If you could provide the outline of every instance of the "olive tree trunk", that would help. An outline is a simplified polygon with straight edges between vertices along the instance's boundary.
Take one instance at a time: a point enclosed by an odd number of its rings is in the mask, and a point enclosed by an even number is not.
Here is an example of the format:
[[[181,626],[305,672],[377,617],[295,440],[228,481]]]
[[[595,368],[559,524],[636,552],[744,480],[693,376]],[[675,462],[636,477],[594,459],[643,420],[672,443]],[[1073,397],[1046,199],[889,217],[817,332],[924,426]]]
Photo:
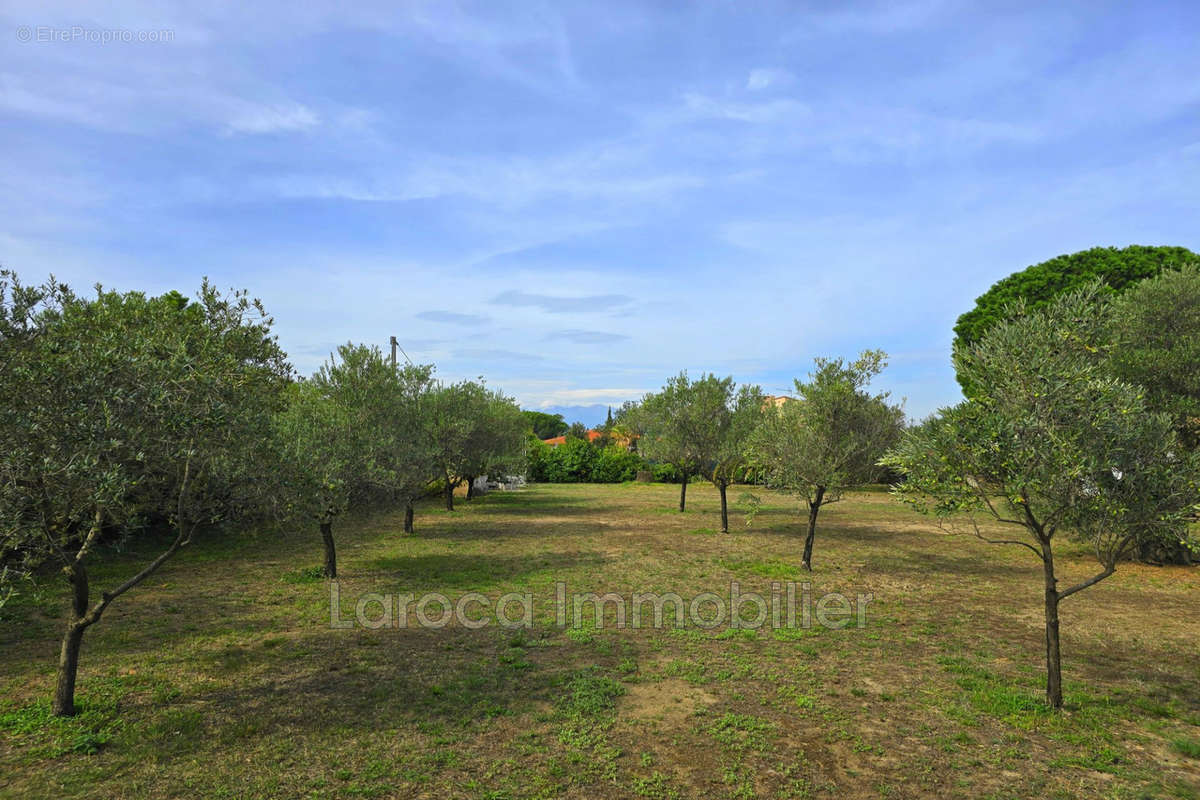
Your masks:
[[[73,560],[66,564],[64,571],[71,588],[71,613],[61,646],[55,692],[52,704],[52,715],[59,717],[73,716],[76,712],[74,696],[82,639],[86,629],[100,620],[105,610],[112,601],[139,584],[156,571],[180,549],[191,541],[195,526],[183,524],[183,507],[190,476],[190,461],[185,465],[180,497],[176,536],[171,545],[133,576],[114,588],[101,593],[99,601],[89,608],[89,585],[88,576],[82,562],[95,536],[99,533],[102,520],[101,512],[97,509],[95,526],[85,540]]]
[[[454,494],[455,484],[448,480],[447,479],[444,490],[444,495],[445,507],[447,511],[454,511]]]
[[[727,500],[727,484],[723,481],[718,484],[721,507],[721,531],[725,533],[729,531],[728,521]]]
[[[825,486],[817,486],[813,500],[809,501],[809,512],[807,533],[805,541],[802,563],[803,568],[812,571],[812,553],[819,510],[825,493]]]
[[[1059,709],[1063,704],[1061,670],[1060,627],[1058,609],[1061,598],[1058,592],[1052,550],[1048,541],[1044,540],[1042,544],[1044,571],[1045,630],[1047,672],[1046,695],[1047,702],[1052,708]]]
[[[325,577],[332,579],[337,577],[336,553],[331,521],[327,520],[320,523],[320,529],[324,547],[324,573]]]
[[[688,483],[688,477],[685,470],[682,478],[680,499],[679,502],[679,510],[682,514],[685,510],[686,495]]]
[[[404,531],[406,534],[410,534],[414,533],[414,509],[412,501],[410,499],[406,504],[404,520]]]
[[[81,564],[75,564],[67,571],[72,593],[72,613],[63,637],[60,651],[55,692],[52,704],[52,715],[59,717],[75,716],[76,712],[74,697],[80,652],[84,633],[90,624],[85,618],[88,614],[89,596],[88,575]]]

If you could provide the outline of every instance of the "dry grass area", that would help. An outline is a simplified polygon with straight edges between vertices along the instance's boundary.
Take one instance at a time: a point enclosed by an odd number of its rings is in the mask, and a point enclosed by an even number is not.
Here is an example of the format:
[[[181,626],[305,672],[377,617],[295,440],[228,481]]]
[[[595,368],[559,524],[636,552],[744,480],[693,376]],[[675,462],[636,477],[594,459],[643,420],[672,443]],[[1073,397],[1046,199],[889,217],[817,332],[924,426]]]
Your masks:
[[[676,486],[547,486],[481,497],[452,513],[421,507],[416,537],[403,536],[399,513],[349,521],[339,527],[341,605],[348,616],[361,593],[534,594],[533,628],[332,630],[329,586],[310,569],[321,559],[317,531],[208,538],[116,604],[85,640],[76,720],[48,718],[63,595],[53,582],[5,608],[0,634],[0,796],[22,798],[659,798],[1200,797],[1200,570],[1125,565],[1108,581],[1065,602],[1063,612],[1067,711],[1052,714],[1042,707],[1040,567],[1028,552],[944,534],[882,493],[860,493],[823,512],[811,577],[798,569],[802,523],[793,500],[772,494],[749,528],[738,515],[731,535],[718,534],[716,492],[698,485],[689,490],[689,512],[675,513]],[[747,591],[769,592],[771,582],[811,580],[813,593],[873,594],[864,629],[559,629],[552,604],[557,580],[571,591],[725,593],[734,579]],[[94,580],[100,586],[132,569],[135,553],[109,555]],[[1091,573],[1086,553],[1066,547],[1065,579]]]

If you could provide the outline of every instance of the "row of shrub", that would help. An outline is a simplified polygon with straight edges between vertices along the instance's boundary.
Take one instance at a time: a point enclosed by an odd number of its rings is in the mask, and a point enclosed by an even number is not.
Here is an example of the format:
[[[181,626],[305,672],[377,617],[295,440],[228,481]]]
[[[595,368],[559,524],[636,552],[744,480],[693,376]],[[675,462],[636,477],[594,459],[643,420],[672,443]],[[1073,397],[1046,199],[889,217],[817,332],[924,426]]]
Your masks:
[[[680,482],[679,470],[670,464],[651,463],[637,453],[615,444],[593,444],[579,438],[568,437],[565,443],[553,447],[531,436],[527,449],[527,480],[534,482],[559,483],[618,483],[635,480],[639,473],[648,473],[654,482]]]

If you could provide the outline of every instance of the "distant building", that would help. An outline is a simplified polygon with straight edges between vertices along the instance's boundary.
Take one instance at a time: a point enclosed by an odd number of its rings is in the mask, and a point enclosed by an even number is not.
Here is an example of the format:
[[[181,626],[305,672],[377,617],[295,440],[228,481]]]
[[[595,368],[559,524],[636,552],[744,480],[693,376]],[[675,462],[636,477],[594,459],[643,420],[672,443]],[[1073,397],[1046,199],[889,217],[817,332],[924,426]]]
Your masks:
[[[564,435],[543,440],[544,443],[551,447],[556,447],[563,444],[567,441],[567,437]],[[587,431],[587,442],[593,442],[604,435],[602,432],[593,429]]]
[[[587,430],[587,441],[592,444],[597,440],[607,435],[612,444],[622,447],[627,450],[634,449],[635,438],[615,431],[611,431],[606,434],[604,431],[593,429]],[[542,440],[543,443],[553,448],[565,444],[568,438],[564,435]]]
[[[786,403],[795,399],[795,398],[785,395],[773,396],[775,395],[766,395],[763,399],[763,408],[765,409],[769,407],[779,408]]]
[[[626,450],[636,450],[636,444],[637,436],[624,433],[614,430],[608,433],[613,444],[622,447]]]

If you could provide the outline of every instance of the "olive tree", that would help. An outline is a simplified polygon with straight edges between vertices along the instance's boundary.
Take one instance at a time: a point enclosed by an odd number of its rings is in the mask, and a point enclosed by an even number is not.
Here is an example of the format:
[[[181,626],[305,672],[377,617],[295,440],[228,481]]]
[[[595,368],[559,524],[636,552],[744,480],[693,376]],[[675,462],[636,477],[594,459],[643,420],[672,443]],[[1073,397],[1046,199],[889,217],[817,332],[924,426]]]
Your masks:
[[[357,445],[352,413],[332,397],[328,386],[314,381],[301,381],[288,386],[286,408],[274,417],[274,425],[279,461],[278,470],[283,473],[289,515],[315,520],[319,526],[324,550],[324,575],[331,579],[338,577],[333,523],[348,507],[356,481],[366,470],[365,454]]]
[[[60,309],[63,303],[74,301],[74,296],[68,287],[60,283],[52,276],[43,284],[32,286],[25,285],[14,271],[0,268],[0,345],[4,357],[0,362],[0,376],[5,375],[10,366],[14,366],[17,358],[32,342],[43,329],[40,323],[45,313],[53,309]]]
[[[436,385],[430,390],[423,418],[425,431],[432,454],[430,477],[441,482],[446,511],[454,511],[454,490],[464,481],[467,472],[481,468],[475,457],[479,442],[480,423],[486,418],[488,403],[487,391],[482,384],[472,381]]]
[[[955,353],[955,366],[977,390],[969,400],[946,409],[909,432],[881,462],[903,473],[905,479],[894,488],[898,497],[921,511],[938,515],[952,529],[962,526],[987,542],[1023,547],[1042,563],[1048,705],[1062,707],[1059,603],[1111,576],[1120,562],[1145,540],[1186,538],[1186,517],[1198,500],[1198,456],[1180,446],[1169,415],[1150,411],[1140,388],[1111,377],[1104,361],[1107,323],[1095,283],[1037,310],[1016,306],[976,344]],[[1060,589],[1054,546],[1060,534],[1087,543],[1100,564],[1095,574]],[[1007,526],[1018,533],[997,533]],[[981,518],[997,527],[981,527]]]
[[[645,394],[639,406],[626,411],[624,419],[638,431],[640,452],[649,459],[667,463],[675,467],[681,475],[679,511],[684,512],[689,478],[703,470],[717,458],[720,445],[730,423],[729,403],[733,392],[732,377],[721,378],[708,374],[693,382],[684,371],[670,379],[659,392]]]
[[[810,570],[818,515],[823,506],[839,501],[847,490],[878,481],[883,473],[877,461],[896,441],[905,423],[902,407],[888,403],[888,393],[869,393],[868,384],[886,367],[886,354],[878,350],[867,350],[854,362],[847,364],[841,359],[816,359],[815,368],[807,381],[795,380],[795,398],[765,411],[764,420],[755,433],[751,447],[756,464],[763,469],[769,484],[798,494],[807,502],[808,522],[802,560],[803,568]]]
[[[486,390],[480,415],[474,419],[474,428],[468,440],[460,467],[462,477],[467,486],[467,500],[473,499],[475,478],[491,474],[506,475],[522,469],[524,463],[526,419],[515,401],[496,391]]]
[[[475,478],[487,474],[490,470],[507,472],[516,469],[523,460],[526,423],[514,401],[476,381],[462,381],[457,383],[436,385],[430,392],[422,421],[432,454],[433,478],[441,483],[446,510],[453,511],[454,490],[465,481],[468,485],[468,498],[472,497],[471,485]]]
[[[759,387],[744,385],[735,392],[727,392],[724,408],[716,410],[709,423],[715,428],[718,435],[715,449],[707,471],[710,480],[719,491],[721,505],[721,531],[729,531],[727,493],[729,486],[742,477],[749,462],[750,444],[764,416],[764,397]]]
[[[213,489],[231,482],[212,478],[254,460],[269,432],[271,414],[277,410],[290,368],[270,331],[271,323],[259,303],[240,293],[225,296],[205,282],[194,303],[100,290],[88,301],[61,291],[58,303],[27,318],[28,336],[0,338],[4,379],[0,383],[0,551],[22,553],[33,562],[57,562],[70,588],[69,614],[61,646],[52,712],[60,717],[74,715],[76,677],[84,632],[99,621],[112,602],[141,583],[190,542],[199,527],[228,518],[229,499]],[[93,595],[86,566],[108,536],[142,536],[151,531],[149,522],[167,527],[171,537],[158,554],[122,581]]]
[[[373,493],[405,506],[404,531],[413,533],[414,502],[426,493],[435,461],[425,422],[429,409],[433,367],[428,365],[393,366],[376,346],[346,344],[310,379],[313,386],[333,403],[346,448],[343,452],[350,461],[348,478],[351,495]]]
[[[428,409],[434,387],[432,379],[434,365],[409,365],[394,370],[397,384],[390,394],[392,400],[377,421],[379,425],[388,427],[390,431],[388,438],[387,473],[390,477],[392,490],[405,506],[403,529],[406,534],[414,534],[415,502],[429,493],[431,480],[430,475],[436,464],[436,449],[428,434]]]
[[[24,285],[17,274],[9,270],[0,270],[0,402],[5,406],[0,416],[16,407],[10,391],[17,388],[17,381],[7,379],[11,370],[23,368],[24,360],[28,358],[35,339],[42,329],[40,319],[48,310],[60,308],[63,302],[72,300],[73,296],[67,287],[59,283],[51,276],[46,283],[34,286]],[[0,564],[0,608],[16,593],[16,582],[29,578],[29,568],[37,562],[33,550],[13,550],[20,540],[6,529],[0,530]],[[0,458],[0,509],[21,505],[19,479],[20,471],[12,471],[20,462],[10,458]]]

